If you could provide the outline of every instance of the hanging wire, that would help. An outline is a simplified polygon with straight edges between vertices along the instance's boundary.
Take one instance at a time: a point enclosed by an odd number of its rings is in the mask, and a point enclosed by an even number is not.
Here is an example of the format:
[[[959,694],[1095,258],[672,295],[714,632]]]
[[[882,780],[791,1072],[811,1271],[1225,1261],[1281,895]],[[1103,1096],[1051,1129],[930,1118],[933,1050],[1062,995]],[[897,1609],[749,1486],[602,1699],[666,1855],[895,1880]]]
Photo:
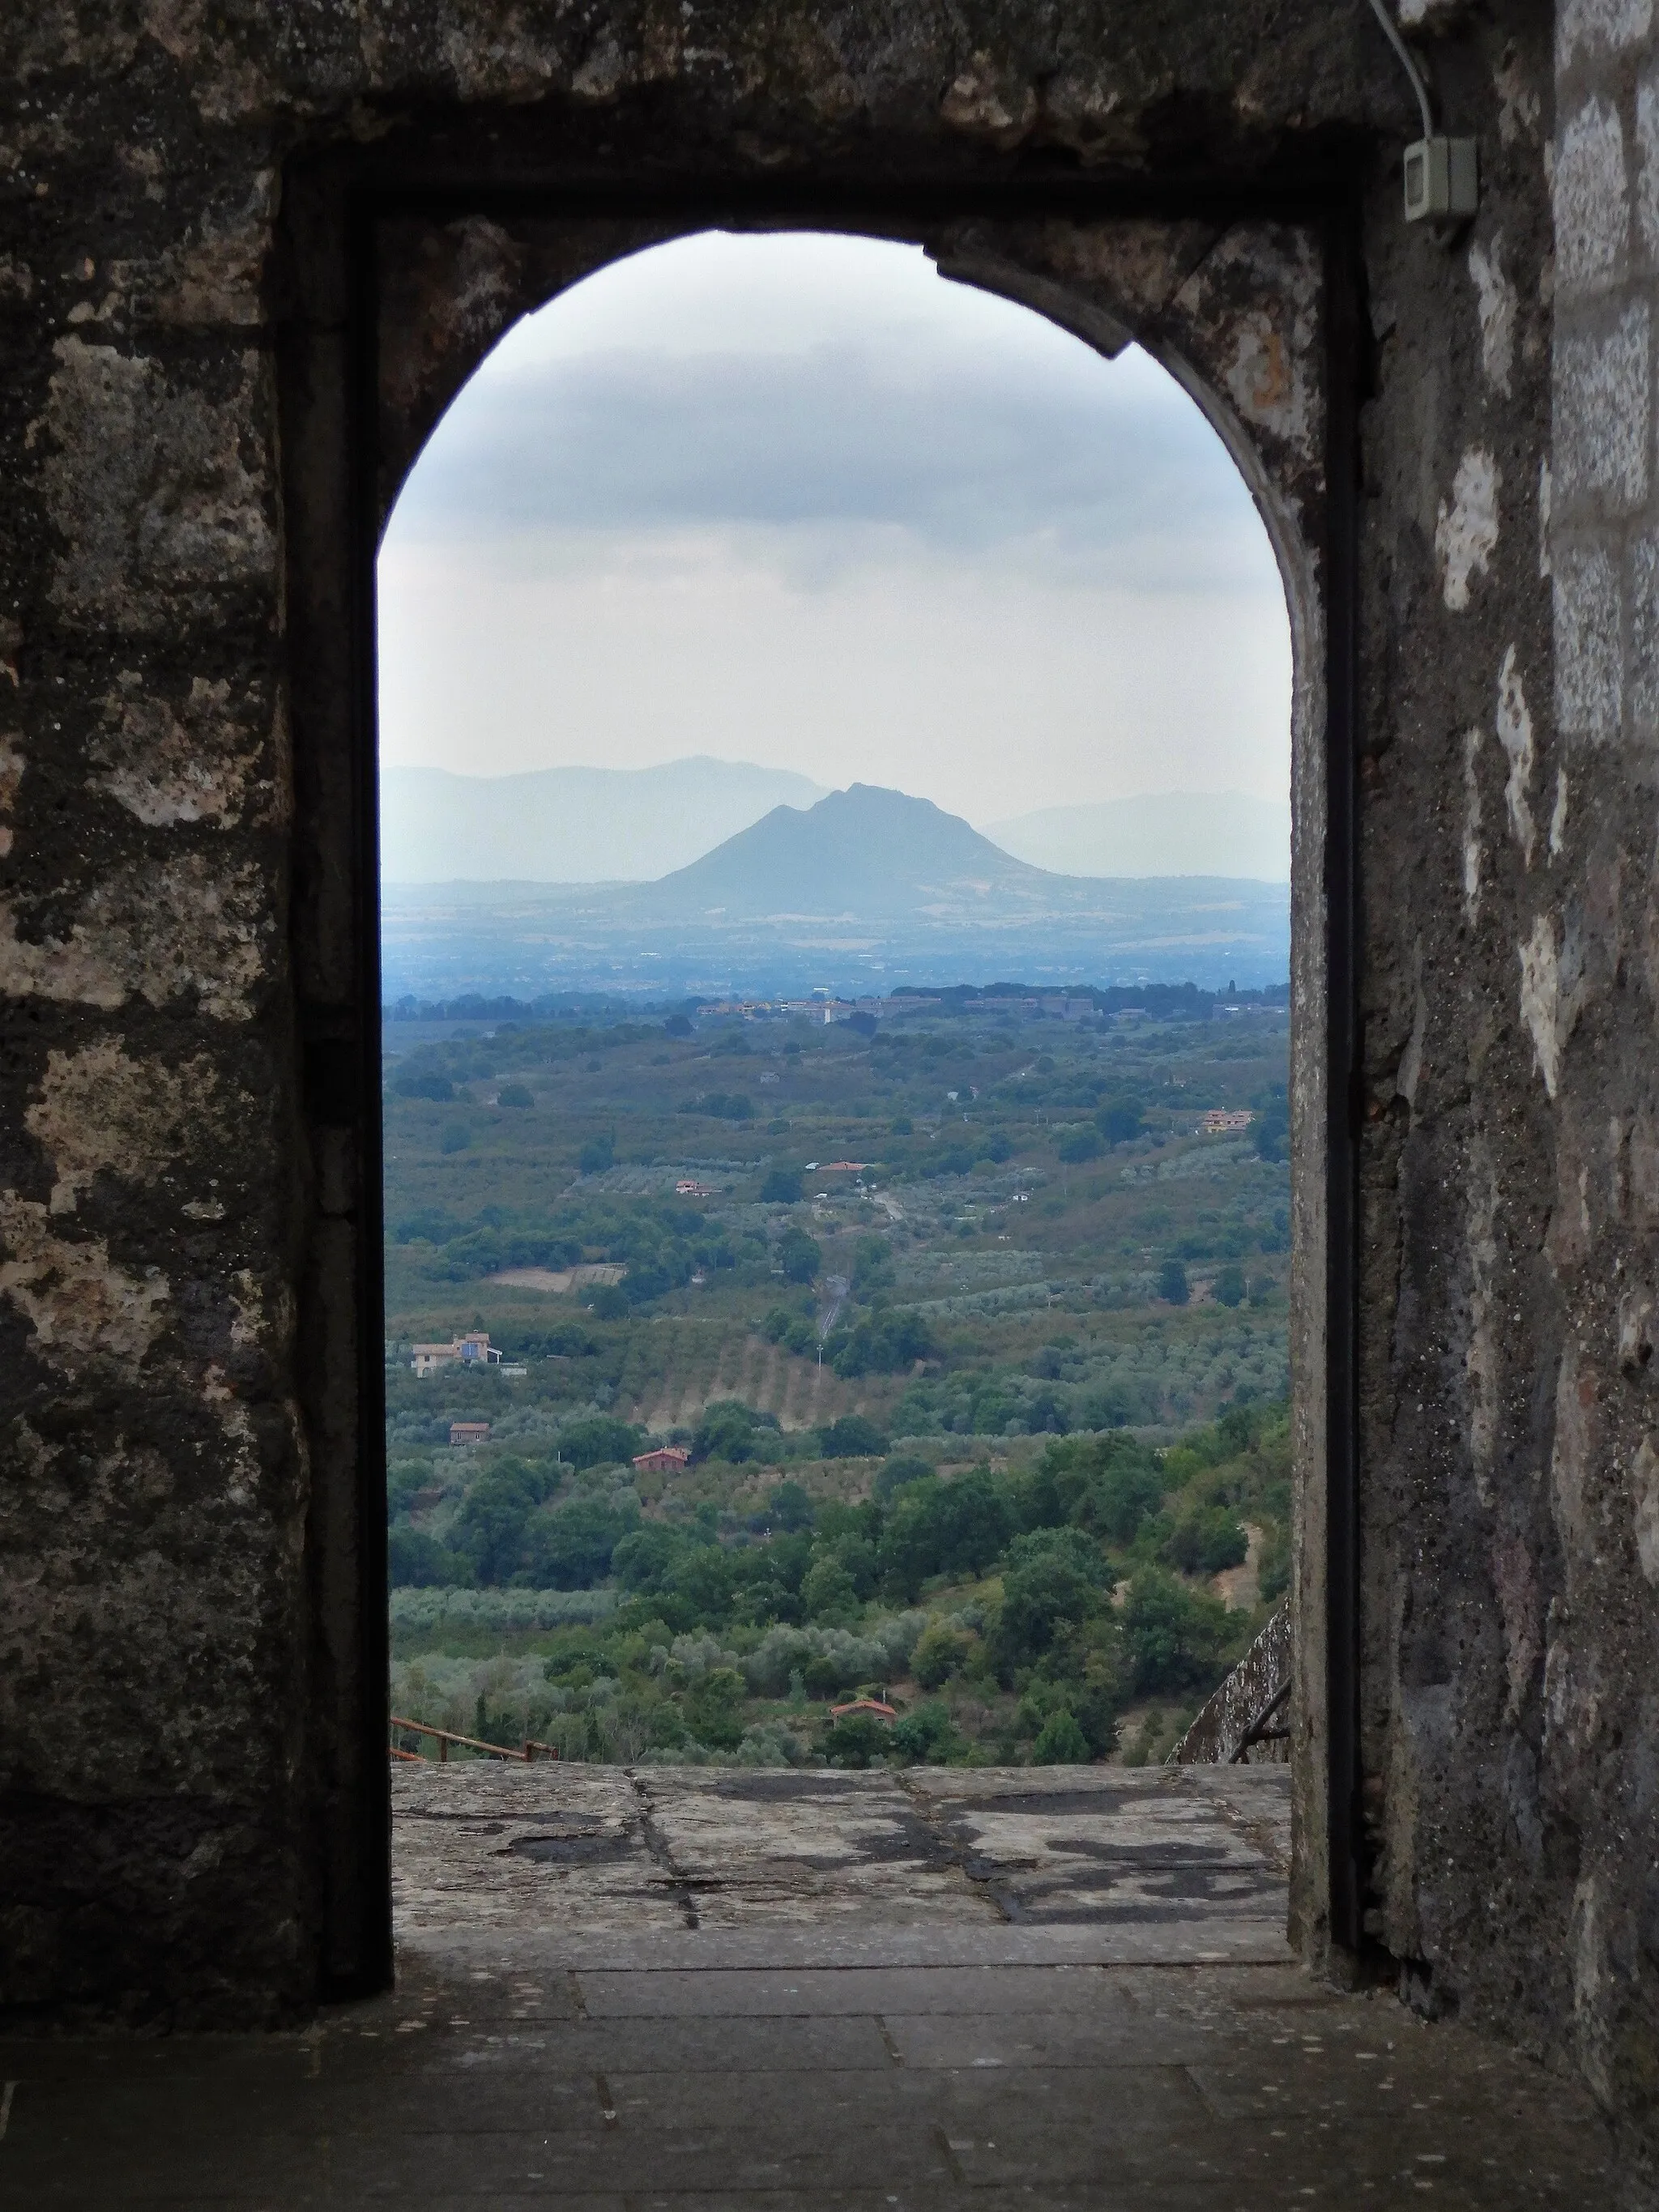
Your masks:
[[[1417,64],[1405,43],[1384,0],[1370,0],[1371,9],[1409,79],[1421,113],[1423,137],[1428,139],[1435,135],[1433,117],[1430,97],[1425,81]]]

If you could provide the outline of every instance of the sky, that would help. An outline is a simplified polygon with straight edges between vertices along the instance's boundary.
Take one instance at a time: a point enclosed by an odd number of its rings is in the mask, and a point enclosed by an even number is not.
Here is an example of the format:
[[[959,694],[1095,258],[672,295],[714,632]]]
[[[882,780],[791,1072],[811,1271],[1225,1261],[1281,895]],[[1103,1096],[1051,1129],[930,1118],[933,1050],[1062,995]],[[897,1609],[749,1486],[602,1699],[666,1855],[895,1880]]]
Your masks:
[[[1045,807],[1164,791],[1239,791],[1282,799],[1288,791],[1291,653],[1283,592],[1267,537],[1233,462],[1193,402],[1138,348],[1111,362],[1031,311],[940,277],[919,248],[820,234],[704,234],[649,250],[592,276],[510,331],[455,400],[411,471],[390,520],[379,564],[382,761],[487,775],[572,764],[635,768],[700,753],[796,769],[828,786],[873,781],[929,798],[982,826]]]

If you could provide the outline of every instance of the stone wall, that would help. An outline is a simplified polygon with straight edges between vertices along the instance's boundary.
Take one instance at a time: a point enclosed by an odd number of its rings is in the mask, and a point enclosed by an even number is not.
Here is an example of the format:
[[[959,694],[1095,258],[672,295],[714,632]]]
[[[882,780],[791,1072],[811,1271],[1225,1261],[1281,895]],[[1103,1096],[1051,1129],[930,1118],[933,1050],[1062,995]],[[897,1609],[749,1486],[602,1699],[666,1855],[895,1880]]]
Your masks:
[[[1317,321],[1329,373],[1328,519],[1303,544],[1302,700],[1313,731],[1297,791],[1297,1934],[1316,1960],[1353,1960],[1575,2068],[1638,2124],[1652,2090],[1659,1893],[1653,1892],[1659,1425],[1648,1412],[1659,1202],[1652,740],[1659,708],[1649,321],[1659,252],[1659,43],[1648,0],[1408,1],[1449,126],[1480,136],[1482,212],[1449,235],[1402,224],[1398,157],[1415,108],[1363,0],[922,4],[380,4],[58,0],[0,21],[0,2000],[19,2018],[271,2019],[386,1972],[378,1474],[370,567],[375,520],[453,384],[507,315],[576,273],[521,225],[551,190],[625,243],[709,220],[822,222],[913,237],[1063,319],[1085,297],[1160,348],[1218,411],[1249,414],[1223,363],[1134,299],[1127,266],[1060,268],[1057,245],[1107,221],[1209,226],[1195,268],[1248,221],[1318,238]],[[1243,386],[1270,404],[1270,316]]]

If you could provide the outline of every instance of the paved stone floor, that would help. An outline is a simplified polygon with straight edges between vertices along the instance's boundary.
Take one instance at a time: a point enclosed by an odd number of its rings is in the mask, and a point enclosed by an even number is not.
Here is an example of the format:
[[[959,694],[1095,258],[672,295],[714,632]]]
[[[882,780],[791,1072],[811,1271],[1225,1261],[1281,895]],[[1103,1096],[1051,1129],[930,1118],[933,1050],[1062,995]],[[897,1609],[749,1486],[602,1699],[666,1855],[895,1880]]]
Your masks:
[[[1387,1995],[1341,1996],[1308,1981],[1282,1938],[1288,1779],[1283,1768],[785,1774],[555,1766],[404,1769],[393,1780],[401,1982],[397,1993],[283,2036],[0,2043],[0,2206],[108,2212],[125,2205],[262,2212],[375,2205],[674,2212],[895,2212],[969,2203],[989,2212],[1248,2212],[1311,2206],[1624,2206],[1602,2128],[1577,2091],[1453,2027],[1422,2025]]]

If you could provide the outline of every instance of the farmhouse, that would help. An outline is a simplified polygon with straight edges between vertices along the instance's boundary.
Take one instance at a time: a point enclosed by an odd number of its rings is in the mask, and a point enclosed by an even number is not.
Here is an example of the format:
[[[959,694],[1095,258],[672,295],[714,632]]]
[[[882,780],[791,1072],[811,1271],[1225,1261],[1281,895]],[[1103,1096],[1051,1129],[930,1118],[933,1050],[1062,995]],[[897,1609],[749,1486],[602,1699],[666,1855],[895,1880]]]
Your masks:
[[[690,1452],[682,1447],[666,1446],[653,1449],[633,1458],[632,1466],[641,1472],[678,1472],[690,1462]]]
[[[417,1376],[425,1377],[451,1364],[499,1366],[504,1356],[500,1349],[492,1346],[488,1333],[472,1332],[446,1342],[412,1345],[410,1364]]]

